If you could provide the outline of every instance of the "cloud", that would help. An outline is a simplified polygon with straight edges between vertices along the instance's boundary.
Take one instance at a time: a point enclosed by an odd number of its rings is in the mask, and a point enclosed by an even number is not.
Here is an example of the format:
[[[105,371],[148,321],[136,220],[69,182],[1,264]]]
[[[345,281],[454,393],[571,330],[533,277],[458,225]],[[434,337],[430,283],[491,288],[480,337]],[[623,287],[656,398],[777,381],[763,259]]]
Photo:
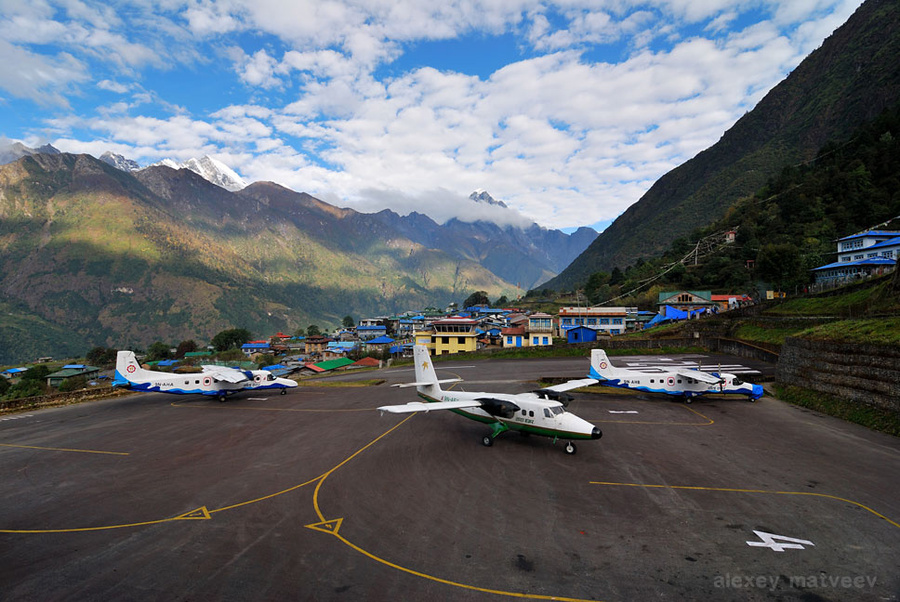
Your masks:
[[[89,78],[88,70],[83,63],[67,53],[60,53],[54,56],[40,55],[11,44],[0,38],[0,87],[15,97],[29,99],[42,106],[52,105],[67,108],[69,104],[66,94],[74,85],[86,82]]]
[[[417,207],[439,220],[468,205],[468,193],[481,187],[511,206],[501,220],[513,214],[552,227],[576,226],[612,220],[644,193],[657,178],[710,145],[859,5],[860,0],[748,3],[744,0],[562,0],[452,0],[448,2],[333,0],[249,0],[136,2],[127,9],[95,1],[18,3],[0,0],[11,7],[0,21],[0,86],[10,95],[65,109],[30,127],[56,132],[58,148],[112,150],[143,162],[214,154],[250,180],[269,180],[356,208],[391,206],[399,212]],[[455,71],[452,55],[430,66],[427,51],[431,42],[484,43],[495,37],[500,45],[490,74]]]

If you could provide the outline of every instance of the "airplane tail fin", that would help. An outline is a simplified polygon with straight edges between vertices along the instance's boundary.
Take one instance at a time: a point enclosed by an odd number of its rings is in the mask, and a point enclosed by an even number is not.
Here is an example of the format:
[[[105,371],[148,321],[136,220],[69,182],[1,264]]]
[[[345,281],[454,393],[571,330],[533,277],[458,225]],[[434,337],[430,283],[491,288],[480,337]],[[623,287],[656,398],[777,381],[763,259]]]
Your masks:
[[[590,377],[599,380],[610,380],[616,377],[616,370],[612,365],[609,360],[606,353],[603,349],[592,349],[591,362]]]
[[[432,364],[429,351],[427,347],[423,345],[416,345],[414,348],[414,359],[416,379],[413,383],[394,384],[393,387],[416,387],[418,392],[427,395],[435,395],[442,392],[441,384],[460,382],[462,378],[438,379],[436,373]]]
[[[417,388],[423,386],[436,387],[437,391],[441,390],[439,381],[431,361],[430,353],[428,347],[421,345],[414,346],[414,357],[416,380]]]
[[[140,376],[144,371],[139,364],[133,351],[127,350],[120,350],[117,354],[117,358],[115,376],[112,386],[123,386],[127,387],[135,378]]]

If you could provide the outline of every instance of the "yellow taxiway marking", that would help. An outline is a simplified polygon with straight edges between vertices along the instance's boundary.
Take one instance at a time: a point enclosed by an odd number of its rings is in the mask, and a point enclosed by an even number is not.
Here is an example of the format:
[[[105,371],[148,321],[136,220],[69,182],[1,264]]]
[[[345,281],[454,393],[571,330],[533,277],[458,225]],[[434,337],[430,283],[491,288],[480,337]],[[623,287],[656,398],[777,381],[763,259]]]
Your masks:
[[[857,506],[886,521],[895,527],[900,528],[900,524],[892,520],[870,508],[858,502],[848,499],[828,494],[812,492],[781,491],[771,490],[690,486],[682,486],[629,483],[609,482],[591,482],[590,484],[595,485],[666,489],[724,492],[782,495],[805,496],[819,497],[838,501]]]
[[[80,453],[85,453],[107,455],[127,456],[131,453],[93,450],[51,447],[35,446],[11,444],[0,444],[0,447],[20,448],[50,451],[56,451]]]
[[[313,498],[314,510],[321,521],[305,526],[311,529],[332,535],[353,550],[381,564],[408,574],[445,585],[467,590],[524,599],[555,600],[566,602],[591,602],[584,599],[506,591],[480,587],[453,581],[424,573],[402,566],[381,558],[355,545],[339,533],[344,518],[326,519],[319,506],[318,498],[322,485],[329,476],[413,418],[414,414],[407,417],[321,475],[305,482],[268,495],[212,510],[204,506],[177,516],[148,521],[125,524],[81,528],[20,530],[0,529],[0,533],[21,534],[75,533],[139,527],[184,520],[211,520],[214,514],[274,498],[316,482]]]
[[[197,509],[173,518],[173,520],[209,520],[212,518],[206,506],[202,506]]]
[[[76,528],[50,529],[0,529],[0,533],[27,534],[71,533],[97,531],[139,527],[183,520],[204,520],[211,519],[213,514],[260,502],[277,497],[296,490],[316,482],[320,483],[327,476],[345,464],[388,434],[401,426],[405,420],[393,427],[325,473],[305,482],[271,494],[212,510],[208,510],[206,506],[173,517],[123,524]]]
[[[331,519],[326,519],[320,508],[318,499],[321,488],[328,476],[347,463],[369,447],[401,426],[415,416],[412,414],[374,440],[323,475],[319,479],[313,495],[313,502],[316,513],[321,521],[305,527],[332,535],[344,544],[359,553],[377,562],[394,569],[421,578],[446,585],[472,591],[525,599],[556,600],[566,602],[591,602],[584,599],[506,591],[480,587],[453,581],[430,575],[399,565],[377,556],[357,546],[338,532],[345,518]]]

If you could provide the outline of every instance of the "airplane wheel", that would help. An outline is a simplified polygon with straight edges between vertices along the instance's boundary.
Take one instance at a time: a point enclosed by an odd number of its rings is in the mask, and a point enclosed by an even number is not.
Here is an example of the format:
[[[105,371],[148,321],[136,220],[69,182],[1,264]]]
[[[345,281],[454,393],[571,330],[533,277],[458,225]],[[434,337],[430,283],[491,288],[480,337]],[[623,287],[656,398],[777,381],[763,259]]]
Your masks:
[[[286,395],[286,389],[281,389],[280,394],[282,395]]]
[[[692,402],[692,398],[690,397],[686,397],[685,399],[685,403],[687,404],[691,404]]]
[[[571,455],[575,454],[577,450],[575,445],[571,442],[567,442],[565,448],[565,452],[570,455]]]
[[[221,404],[221,402],[225,402],[226,398],[227,397],[223,395],[218,397],[218,400]]]
[[[482,441],[483,445],[488,447],[492,446],[493,440],[490,436],[487,435],[483,437]]]

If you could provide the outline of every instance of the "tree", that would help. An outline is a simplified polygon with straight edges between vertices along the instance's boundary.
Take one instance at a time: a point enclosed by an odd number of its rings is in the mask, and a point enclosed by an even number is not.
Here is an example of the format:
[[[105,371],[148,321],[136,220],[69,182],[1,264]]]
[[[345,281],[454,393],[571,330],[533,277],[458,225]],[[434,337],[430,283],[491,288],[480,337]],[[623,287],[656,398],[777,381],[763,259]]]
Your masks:
[[[198,347],[195,341],[191,340],[186,340],[179,343],[176,351],[175,356],[178,360],[184,358],[187,353],[194,352],[198,351]]]
[[[802,262],[799,248],[791,243],[763,244],[757,257],[756,266],[760,277],[771,282],[781,290],[786,290],[800,283],[803,279]]]
[[[149,346],[147,350],[146,361],[156,361],[168,359],[171,359],[172,354],[169,345],[159,341],[156,341]]]
[[[88,364],[96,366],[104,366],[114,364],[116,360],[117,350],[101,346],[96,346],[89,351],[86,356],[86,360]]]
[[[584,289],[586,295],[591,303],[598,303],[606,300],[609,295],[609,287],[610,275],[603,271],[592,273],[588,279]]]
[[[609,284],[612,286],[619,285],[623,283],[625,279],[624,275],[621,269],[617,265],[611,272]]]
[[[60,384],[59,389],[60,392],[67,392],[74,391],[86,388],[87,384],[87,379],[83,376],[74,376],[63,380]]]
[[[320,329],[316,324],[312,324],[307,327],[306,334],[309,337],[319,336],[323,335]]]
[[[42,364],[28,369],[22,375],[20,383],[27,380],[42,382],[44,382],[50,373],[50,369],[45,365]]]
[[[485,306],[489,306],[490,304],[486,291],[476,291],[466,298],[462,305],[464,309],[465,308],[482,305]]]
[[[252,338],[252,334],[247,329],[237,328],[222,331],[214,336],[210,344],[218,351],[226,351],[230,349],[237,348],[244,344]]]
[[[509,301],[506,295],[502,295],[501,297],[496,300],[492,306],[493,307],[501,308],[502,307],[509,304]]]
[[[353,318],[349,315],[348,315],[343,318],[342,323],[343,327],[347,328],[351,328],[355,327],[355,323]]]

